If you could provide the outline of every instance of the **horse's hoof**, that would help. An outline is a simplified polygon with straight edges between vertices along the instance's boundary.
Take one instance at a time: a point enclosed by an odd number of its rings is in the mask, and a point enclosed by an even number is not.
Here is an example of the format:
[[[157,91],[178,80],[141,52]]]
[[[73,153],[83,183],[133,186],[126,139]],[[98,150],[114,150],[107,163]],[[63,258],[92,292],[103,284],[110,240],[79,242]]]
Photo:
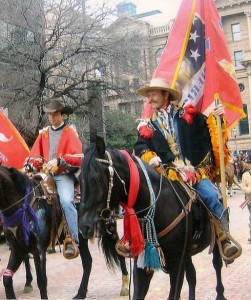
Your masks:
[[[47,253],[50,254],[56,253],[56,250],[54,249],[49,249],[48,248]]]
[[[25,286],[23,292],[24,293],[29,293],[33,292],[33,287],[31,286]]]
[[[120,296],[128,296],[129,295],[129,291],[126,287],[125,289],[122,289],[120,293]]]
[[[81,296],[78,294],[71,299],[86,299],[86,293],[85,293]]]

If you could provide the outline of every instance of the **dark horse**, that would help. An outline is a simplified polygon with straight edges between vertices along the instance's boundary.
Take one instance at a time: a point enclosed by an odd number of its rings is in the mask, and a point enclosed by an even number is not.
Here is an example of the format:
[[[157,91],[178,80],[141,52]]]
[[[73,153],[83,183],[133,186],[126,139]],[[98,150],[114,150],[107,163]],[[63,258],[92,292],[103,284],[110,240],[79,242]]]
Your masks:
[[[195,299],[196,272],[192,263],[191,256],[200,252],[210,245],[211,226],[207,214],[205,214],[205,221],[199,236],[195,240],[193,226],[195,223],[195,218],[193,213],[189,213],[186,205],[189,201],[188,194],[180,183],[176,181],[171,181],[164,177],[150,166],[144,163],[133,156],[129,156],[136,166],[139,173],[139,188],[133,208],[141,224],[148,218],[144,219],[150,209],[154,208],[155,212],[154,217],[154,225],[158,238],[158,242],[164,254],[166,264],[165,268],[168,272],[170,276],[170,285],[169,300],[174,299],[179,299],[182,287],[185,271],[189,286],[189,299]],[[104,216],[104,211],[109,217],[109,209],[114,209],[120,203],[124,205],[128,204],[128,193],[130,193],[130,170],[127,156],[117,150],[109,148],[106,149],[103,139],[97,137],[96,145],[92,145],[85,150],[81,171],[81,205],[84,207],[79,216],[79,228],[84,237],[91,239],[94,233],[94,229]],[[134,292],[133,299],[144,299],[148,291],[153,272],[147,272],[146,269],[137,267],[137,257],[134,262],[133,276],[134,288]],[[221,270],[223,263],[219,251],[217,242],[213,249],[213,264],[216,271],[217,281],[217,299],[225,299],[224,294],[224,288],[221,281]],[[177,223],[167,234],[163,233],[169,226],[172,222]],[[156,200],[153,205],[150,201],[152,194],[156,195]],[[181,222],[176,222],[181,215]],[[152,187],[153,193],[149,193]]]
[[[24,260],[26,264],[27,277],[26,286],[31,286],[32,277],[29,268],[28,254],[32,253],[36,271],[38,287],[40,291],[40,295],[42,299],[48,299],[47,290],[46,261],[46,251],[50,243],[51,231],[51,217],[52,219],[51,206],[40,196],[37,203],[34,199],[34,193],[32,180],[23,173],[14,168],[8,168],[0,165],[0,210],[4,225],[4,232],[6,239],[10,245],[10,255],[8,264],[6,268],[3,272],[3,282],[7,299],[16,299],[13,286],[13,276]],[[88,245],[88,240],[79,235],[80,242],[79,249],[82,262],[83,272],[81,283],[79,287],[78,292],[74,299],[85,299],[86,297],[88,283],[92,265],[92,259]],[[117,259],[118,265],[120,263],[123,275],[125,281],[127,276],[127,271],[125,263],[125,259],[120,256]],[[126,293],[124,286],[120,293]]]

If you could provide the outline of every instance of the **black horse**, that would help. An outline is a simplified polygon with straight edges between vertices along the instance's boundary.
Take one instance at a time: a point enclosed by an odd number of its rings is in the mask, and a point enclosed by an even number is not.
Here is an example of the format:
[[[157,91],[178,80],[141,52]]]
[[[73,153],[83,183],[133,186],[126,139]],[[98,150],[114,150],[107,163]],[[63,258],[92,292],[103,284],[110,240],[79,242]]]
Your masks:
[[[28,257],[29,252],[33,255],[37,279],[37,284],[40,291],[40,295],[42,299],[48,299],[47,290],[46,261],[46,251],[50,243],[51,233],[51,221],[52,216],[51,207],[43,197],[39,197],[38,201],[34,200],[34,188],[33,181],[23,173],[14,168],[0,166],[0,210],[4,225],[4,232],[6,239],[10,245],[10,255],[8,264],[3,273],[3,282],[7,299],[16,299],[13,284],[13,276],[24,260],[26,267],[26,286],[31,287],[32,277]],[[86,296],[89,278],[92,267],[92,259],[88,245],[88,240],[79,235],[80,242],[79,247],[83,270],[82,279],[77,294],[73,299],[85,299]],[[126,295],[127,287],[125,286],[128,276],[124,257],[118,256],[116,261],[121,267],[124,281],[121,293]],[[35,188],[39,188],[36,182]],[[29,291],[33,290],[30,287]]]
[[[130,165],[135,165],[139,175],[139,184],[138,191],[133,208],[141,225],[142,231],[146,232],[145,222],[149,219],[149,211],[154,211],[153,220],[154,226],[150,227],[151,232],[155,232],[158,238],[155,242],[156,246],[160,245],[165,259],[165,270],[170,274],[170,286],[169,299],[179,299],[182,287],[185,271],[189,286],[189,299],[195,299],[196,274],[191,257],[200,252],[210,245],[211,227],[207,213],[202,227],[196,229],[196,233],[200,232],[195,239],[194,230],[196,224],[201,224],[200,220],[195,221],[195,214],[187,212],[190,205],[197,207],[192,203],[188,193],[182,184],[177,181],[171,181],[157,172],[150,166],[135,157],[125,155],[116,149],[106,148],[103,139],[97,137],[96,144],[86,148],[81,170],[81,203],[84,207],[79,216],[79,228],[84,237],[92,238],[95,228],[102,218],[110,218],[109,211],[117,207],[119,203],[124,206],[128,205],[128,195],[137,177],[135,173],[131,174]],[[137,265],[139,257],[135,259],[133,272],[134,290],[133,299],[144,299],[148,291],[153,272]],[[217,281],[216,291],[218,300],[224,300],[224,289],[221,279],[221,269],[223,264],[217,244],[213,244],[213,264],[216,271]],[[130,218],[133,212],[124,216]],[[147,235],[143,234],[145,241]],[[151,202],[151,198],[156,198]]]

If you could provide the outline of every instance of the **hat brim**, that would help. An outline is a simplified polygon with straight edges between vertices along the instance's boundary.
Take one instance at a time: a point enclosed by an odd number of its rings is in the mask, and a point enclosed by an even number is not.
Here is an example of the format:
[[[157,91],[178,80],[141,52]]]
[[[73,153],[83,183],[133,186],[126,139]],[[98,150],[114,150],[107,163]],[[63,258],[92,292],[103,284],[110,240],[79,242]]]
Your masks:
[[[66,106],[66,107],[61,108],[63,109],[50,109],[46,107],[43,107],[43,111],[46,113],[53,113],[59,111],[63,114],[67,114],[68,115],[73,114],[73,109],[71,107]]]
[[[142,88],[137,91],[138,94],[143,96],[146,97],[148,96],[148,92],[151,90],[155,90],[157,89],[161,90],[168,91],[170,95],[170,101],[174,101],[182,99],[181,98],[181,94],[179,92],[175,90],[170,88],[166,88],[158,86],[153,86],[155,87],[146,87]]]

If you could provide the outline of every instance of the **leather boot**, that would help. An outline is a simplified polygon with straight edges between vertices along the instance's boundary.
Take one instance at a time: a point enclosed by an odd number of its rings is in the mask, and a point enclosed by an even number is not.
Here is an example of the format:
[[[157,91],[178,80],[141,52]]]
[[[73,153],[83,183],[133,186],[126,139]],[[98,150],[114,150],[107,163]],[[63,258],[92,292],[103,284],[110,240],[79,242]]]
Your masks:
[[[236,253],[237,253],[238,249],[235,245],[231,244],[230,241],[226,240],[222,241],[223,254],[227,257],[230,257]],[[219,223],[222,228],[225,232],[229,232],[229,213],[228,209],[225,209],[222,214],[221,218],[219,219]],[[227,261],[228,264],[232,263],[235,260],[230,260],[232,261]]]

